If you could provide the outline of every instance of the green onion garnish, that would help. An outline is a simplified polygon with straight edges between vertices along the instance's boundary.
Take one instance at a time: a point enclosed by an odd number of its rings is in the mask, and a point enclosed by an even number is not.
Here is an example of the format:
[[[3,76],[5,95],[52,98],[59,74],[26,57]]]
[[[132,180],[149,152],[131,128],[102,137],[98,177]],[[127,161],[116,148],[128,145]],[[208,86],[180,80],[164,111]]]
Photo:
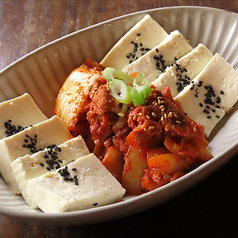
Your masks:
[[[104,69],[103,74],[104,77],[108,82],[112,80],[113,79],[119,79],[123,81],[128,84],[132,84],[134,80],[135,79],[131,76],[125,73],[110,67],[108,67]]]
[[[143,79],[143,75],[139,74],[134,78],[131,76],[125,73],[110,67],[106,67],[103,72],[103,75],[108,82],[109,86],[112,96],[120,102],[125,104],[129,104],[133,102],[134,105],[137,106],[145,103],[145,99],[150,95],[151,89],[150,83],[147,79]]]
[[[129,104],[133,102],[132,101],[130,94],[131,88],[121,80],[116,79],[112,79],[109,83],[109,87],[111,91],[112,96],[120,102],[125,104]]]

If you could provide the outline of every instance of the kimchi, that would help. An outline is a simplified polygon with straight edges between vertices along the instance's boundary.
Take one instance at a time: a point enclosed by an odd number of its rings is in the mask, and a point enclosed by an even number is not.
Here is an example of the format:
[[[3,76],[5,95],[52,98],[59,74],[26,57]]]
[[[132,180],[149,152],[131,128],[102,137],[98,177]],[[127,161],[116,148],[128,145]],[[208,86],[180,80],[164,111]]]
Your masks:
[[[103,68],[99,65],[91,60],[87,60],[83,65],[73,71],[66,80],[59,92],[54,112],[62,119],[73,136],[81,134],[84,138],[89,148],[122,185],[126,190],[128,194],[140,194],[144,192],[153,190],[173,181],[187,173],[213,157],[208,148],[208,143],[204,136],[204,127],[189,118],[179,107],[173,100],[169,87],[165,87],[161,92],[153,87],[144,104],[136,106],[132,103],[128,104],[121,103],[112,96],[108,83],[102,75]]]

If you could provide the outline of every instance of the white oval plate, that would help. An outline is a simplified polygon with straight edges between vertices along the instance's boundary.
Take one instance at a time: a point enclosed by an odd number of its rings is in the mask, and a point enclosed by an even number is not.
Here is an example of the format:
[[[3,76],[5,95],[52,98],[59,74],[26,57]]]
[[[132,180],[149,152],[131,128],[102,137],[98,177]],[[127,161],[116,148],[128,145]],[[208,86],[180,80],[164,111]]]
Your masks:
[[[123,34],[127,31],[146,14],[149,14],[168,32],[178,29],[190,42],[194,48],[198,43],[202,43],[210,49],[212,53],[219,53],[238,71],[238,31],[237,27],[238,19],[238,15],[234,13],[211,8],[197,7],[171,7],[144,11],[116,18],[76,32],[51,43],[38,49],[17,61],[5,69],[0,74],[0,102],[12,98],[27,92],[32,96],[38,105],[48,117],[52,116],[55,99],[59,89],[70,72],[89,58],[99,62]],[[129,215],[159,204],[177,195],[197,183],[216,170],[222,165],[233,155],[238,152],[238,105],[236,104],[233,111],[222,120],[216,127],[209,139],[209,146],[215,157],[211,160],[188,174],[169,184],[155,190],[139,196],[132,196],[123,198],[123,201],[113,204],[101,207],[81,211],[53,214],[46,214],[28,207],[22,198],[12,193],[0,177],[0,212],[1,214],[33,222],[41,222],[49,224],[81,224],[104,221]]]

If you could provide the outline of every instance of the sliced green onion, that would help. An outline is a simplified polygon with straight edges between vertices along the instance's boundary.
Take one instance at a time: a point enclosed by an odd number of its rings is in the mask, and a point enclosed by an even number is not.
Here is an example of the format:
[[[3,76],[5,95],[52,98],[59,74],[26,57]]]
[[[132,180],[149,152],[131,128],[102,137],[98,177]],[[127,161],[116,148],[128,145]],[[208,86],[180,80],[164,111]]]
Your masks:
[[[134,83],[133,86],[133,87],[137,89],[138,93],[143,92],[144,98],[147,98],[149,95],[151,91],[151,82],[150,84],[149,80],[145,79],[142,81],[142,85],[139,85]]]
[[[118,79],[122,80],[126,83],[128,84],[132,84],[134,80],[135,79],[131,76],[125,73],[110,67],[108,67],[104,69],[103,74],[104,78],[109,82],[113,79]]]
[[[129,104],[133,102],[134,105],[137,106],[145,103],[145,100],[149,95],[151,91],[151,84],[149,80],[145,79],[143,79],[143,74],[139,73],[136,75],[135,79],[131,76],[125,73],[110,67],[106,67],[103,72],[103,75],[108,82],[109,86],[112,96],[120,102],[125,104]]]
[[[143,75],[144,74],[138,73],[134,80],[133,85],[142,85]]]
[[[142,91],[143,95],[145,99],[150,95],[151,90],[152,90],[150,86],[146,86]]]
[[[132,101],[130,94],[131,88],[122,81],[117,79],[112,79],[109,83],[109,87],[111,91],[112,96],[120,102],[125,104],[129,104],[133,102]]]
[[[145,103],[145,99],[143,95],[143,92],[138,92],[136,88],[132,88],[130,92],[130,95],[133,102],[134,106],[137,106]]]

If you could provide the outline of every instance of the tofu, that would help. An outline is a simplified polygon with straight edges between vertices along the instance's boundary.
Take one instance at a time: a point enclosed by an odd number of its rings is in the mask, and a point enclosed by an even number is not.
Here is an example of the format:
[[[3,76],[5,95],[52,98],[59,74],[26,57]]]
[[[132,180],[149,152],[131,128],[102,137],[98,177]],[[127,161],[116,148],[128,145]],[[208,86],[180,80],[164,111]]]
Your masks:
[[[27,188],[27,192],[43,212],[48,213],[56,213],[74,211],[86,209],[101,206],[119,201],[125,193],[125,190],[109,171],[105,168],[99,159],[93,154],[89,154],[69,164],[68,166],[33,179],[29,180]]]
[[[192,50],[192,48],[182,34],[177,30],[175,30],[168,35],[162,42],[144,55],[135,61],[125,67],[122,71],[130,75],[136,72],[143,74],[145,78],[152,82],[166,69],[166,67],[175,62],[175,60],[180,58]]]
[[[0,139],[6,138],[7,136],[11,136],[12,134],[24,129],[24,128],[37,123],[38,123],[48,119],[38,107],[32,98],[28,93],[26,93],[18,97],[0,103]]]
[[[0,171],[5,181],[9,186],[14,193],[19,194],[20,190],[17,183],[12,169],[11,164],[14,160],[27,154],[32,154],[44,148],[53,144],[60,144],[72,138],[72,136],[66,128],[63,123],[61,119],[57,116],[53,116],[52,118],[29,127],[22,131],[14,135],[1,140],[0,141],[0,149],[1,153],[0,158]]]
[[[212,54],[207,47],[202,44],[200,44],[190,52],[175,62],[170,66],[168,67],[164,73],[163,73],[154,81],[152,83],[153,86],[160,90],[163,90],[166,85],[170,88],[172,96],[174,97],[186,87],[192,80],[200,72],[211,59],[213,56]]]
[[[238,99],[238,74],[235,70],[223,57],[216,53],[213,57],[200,73],[194,78],[191,84],[185,87],[183,91],[178,94],[174,99],[176,103],[180,105],[184,112],[186,112],[189,117],[195,121],[201,124],[205,127],[205,136],[208,137],[215,126],[223,117],[227,112],[229,112]]]
[[[29,180],[40,176],[45,174],[50,171],[54,171],[60,167],[64,166],[73,161],[90,153],[82,137],[79,136],[66,141],[62,144],[48,148],[31,155],[28,154],[22,157],[18,158],[11,163],[11,166],[20,190],[24,199],[28,205],[34,208],[38,207],[27,193],[27,185]]]
[[[149,15],[147,15],[141,20],[122,37],[114,46],[102,60],[100,64],[105,67],[112,67],[116,69],[121,70],[127,65],[135,60],[140,57],[149,50],[153,48],[157,45],[168,35],[164,29]]]

